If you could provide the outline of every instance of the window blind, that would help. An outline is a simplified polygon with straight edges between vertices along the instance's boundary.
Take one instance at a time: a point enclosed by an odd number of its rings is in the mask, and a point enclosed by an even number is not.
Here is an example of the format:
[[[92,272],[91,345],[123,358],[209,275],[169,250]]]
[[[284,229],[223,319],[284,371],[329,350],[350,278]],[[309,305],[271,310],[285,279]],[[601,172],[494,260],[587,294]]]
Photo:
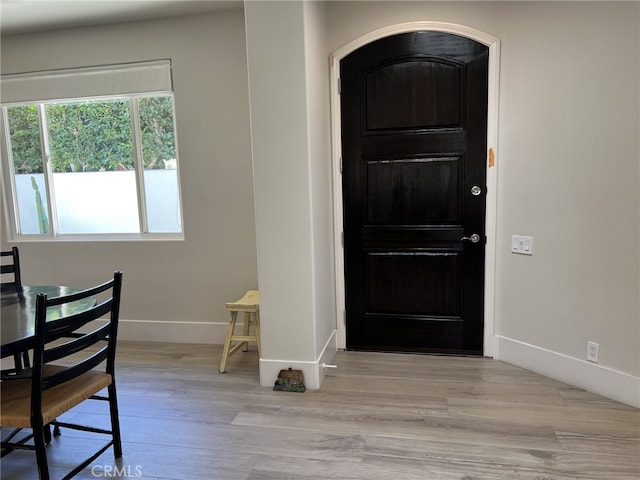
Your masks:
[[[4,104],[41,101],[131,94],[164,93],[172,92],[171,60],[158,60],[145,62],[78,68],[3,75],[0,76],[0,101]]]

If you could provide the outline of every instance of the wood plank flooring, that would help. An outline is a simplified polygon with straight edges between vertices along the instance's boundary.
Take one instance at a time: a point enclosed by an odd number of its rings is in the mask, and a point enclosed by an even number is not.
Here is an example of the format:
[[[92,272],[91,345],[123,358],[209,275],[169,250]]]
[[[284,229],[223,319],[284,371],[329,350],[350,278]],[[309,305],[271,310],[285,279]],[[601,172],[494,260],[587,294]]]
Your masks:
[[[218,374],[221,346],[120,342],[117,373],[124,455],[122,462],[115,463],[110,449],[76,479],[135,478],[146,480],[309,480],[332,479],[392,480],[405,479],[436,480],[640,480],[640,412],[639,410],[501,362],[488,359],[346,352],[339,352],[334,362],[339,368],[329,371],[321,390],[302,393],[280,392],[259,385],[257,352],[237,353],[230,358],[226,374]],[[54,480],[62,477],[70,464],[96,443],[89,434],[66,430],[47,447]],[[1,460],[1,480],[37,480],[33,452],[15,452]],[[109,418],[102,402],[86,402],[73,410],[74,419],[107,424]]]

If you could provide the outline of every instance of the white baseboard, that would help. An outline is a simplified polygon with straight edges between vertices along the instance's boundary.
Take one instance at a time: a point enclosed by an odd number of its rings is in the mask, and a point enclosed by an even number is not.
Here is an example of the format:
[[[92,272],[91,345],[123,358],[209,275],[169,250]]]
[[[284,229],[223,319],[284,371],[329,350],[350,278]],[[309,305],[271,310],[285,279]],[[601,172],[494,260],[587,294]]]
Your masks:
[[[159,342],[165,342],[221,345],[224,344],[228,323],[190,322],[175,322],[140,320],[128,320],[123,319],[119,320],[118,337],[121,340]],[[243,325],[239,323],[236,325]]]
[[[319,389],[324,379],[325,371],[322,364],[329,364],[334,357],[337,351],[337,331],[333,330],[321,353],[315,361],[293,361],[269,359],[260,358],[260,384],[263,386],[273,386],[278,377],[280,371],[290,368],[294,370],[302,370],[304,376],[305,388],[315,390]]]
[[[640,408],[640,378],[597,364],[592,363],[502,336],[496,336],[496,346],[494,358],[535,372],[637,408]]]

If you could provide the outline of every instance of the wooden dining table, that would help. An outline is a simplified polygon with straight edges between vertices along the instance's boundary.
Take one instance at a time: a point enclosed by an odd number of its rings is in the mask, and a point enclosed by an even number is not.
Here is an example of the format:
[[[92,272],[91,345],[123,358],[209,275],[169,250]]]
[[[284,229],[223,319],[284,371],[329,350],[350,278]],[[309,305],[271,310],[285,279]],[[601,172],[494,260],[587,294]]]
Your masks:
[[[29,349],[34,339],[35,331],[35,316],[36,298],[39,293],[45,293],[50,298],[77,293],[83,289],[73,287],[50,285],[35,285],[33,286],[23,286],[17,289],[2,290],[0,297],[0,338],[1,342],[0,351],[0,358],[4,358]],[[47,322],[83,311],[95,304],[95,298],[88,298],[47,309]]]

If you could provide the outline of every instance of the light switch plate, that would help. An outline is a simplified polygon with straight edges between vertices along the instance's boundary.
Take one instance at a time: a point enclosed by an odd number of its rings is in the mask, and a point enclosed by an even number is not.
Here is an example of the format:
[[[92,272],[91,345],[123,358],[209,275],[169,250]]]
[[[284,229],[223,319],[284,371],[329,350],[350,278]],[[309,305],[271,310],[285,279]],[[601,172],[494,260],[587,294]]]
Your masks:
[[[533,237],[529,236],[512,235],[511,249],[512,253],[527,255],[533,255]]]

